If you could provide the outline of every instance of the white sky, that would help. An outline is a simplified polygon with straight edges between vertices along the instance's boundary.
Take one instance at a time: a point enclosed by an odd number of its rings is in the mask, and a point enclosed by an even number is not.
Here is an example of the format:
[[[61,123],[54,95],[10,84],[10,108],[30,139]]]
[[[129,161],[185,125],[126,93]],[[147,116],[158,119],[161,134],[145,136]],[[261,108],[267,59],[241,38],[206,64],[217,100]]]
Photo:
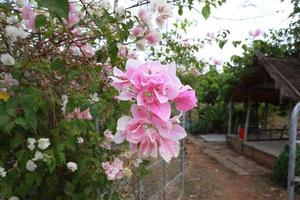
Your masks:
[[[245,42],[245,38],[252,38],[248,35],[249,31],[254,31],[259,28],[264,32],[266,32],[270,29],[277,29],[288,26],[288,16],[292,10],[292,6],[289,0],[282,2],[279,0],[227,0],[221,7],[215,8],[211,7],[211,15],[206,21],[201,14],[194,10],[190,11],[186,8],[183,15],[178,17],[176,8],[174,9],[175,17],[169,21],[169,24],[177,20],[186,18],[190,21],[196,22],[194,26],[190,27],[187,34],[183,37],[188,38],[204,38],[207,32],[212,32],[216,35],[219,30],[228,29],[230,32],[229,40],[222,50],[216,44],[208,45],[199,51],[199,57],[208,60],[212,58],[224,61],[229,61],[231,56],[235,54],[239,54],[242,52],[240,48],[234,48],[231,42],[237,40],[241,40]],[[119,4],[127,7],[138,1],[120,0]],[[195,7],[201,11],[203,6],[197,3]],[[251,43],[251,39],[246,42]]]

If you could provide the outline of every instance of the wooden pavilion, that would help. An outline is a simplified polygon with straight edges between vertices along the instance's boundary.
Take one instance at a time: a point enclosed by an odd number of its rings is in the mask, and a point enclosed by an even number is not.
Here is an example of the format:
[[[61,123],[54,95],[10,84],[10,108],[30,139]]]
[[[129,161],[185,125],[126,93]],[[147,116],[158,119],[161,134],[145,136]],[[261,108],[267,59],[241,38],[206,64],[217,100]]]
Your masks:
[[[261,54],[257,54],[254,59],[253,65],[250,69],[250,72],[240,78],[239,83],[235,86],[231,95],[229,106],[228,127],[227,140],[228,144],[237,150],[244,153],[251,145],[251,141],[260,141],[283,140],[288,139],[288,126],[281,129],[268,129],[267,126],[268,110],[269,104],[277,106],[284,105],[288,105],[289,109],[289,117],[293,103],[300,101],[300,59],[292,58],[280,58],[265,56]],[[233,111],[235,103],[244,103],[246,110],[245,117],[243,123],[243,135],[242,139],[237,133],[239,132],[232,120]],[[264,111],[260,120],[260,122],[253,126],[250,123],[251,111],[253,112],[252,108],[261,103],[264,103]],[[254,144],[263,144],[262,148],[265,154],[273,154],[272,157],[277,157],[281,150],[275,146],[274,149],[277,153],[267,152],[265,144],[272,144],[269,142],[253,143]],[[255,151],[260,149],[254,148],[254,151],[252,148],[250,157],[255,157]],[[265,163],[261,163],[268,166],[272,165],[272,161]],[[261,158],[262,161],[267,159],[265,158]],[[281,144],[287,143],[286,141]]]

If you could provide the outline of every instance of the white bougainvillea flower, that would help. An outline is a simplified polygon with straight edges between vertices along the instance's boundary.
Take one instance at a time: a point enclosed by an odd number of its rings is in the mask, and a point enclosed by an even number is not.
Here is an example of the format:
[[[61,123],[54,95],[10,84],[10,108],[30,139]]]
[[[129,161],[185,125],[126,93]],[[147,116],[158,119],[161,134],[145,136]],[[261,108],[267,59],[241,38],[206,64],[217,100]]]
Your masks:
[[[134,160],[133,161],[134,168],[135,166],[136,168],[140,166],[139,165],[143,162],[143,160],[138,158]]]
[[[0,175],[2,178],[5,177],[7,172],[6,172],[4,168],[0,166]]]
[[[11,66],[15,64],[15,59],[8,53],[4,53],[6,54],[1,54],[0,59],[3,64],[9,66]]]
[[[68,101],[68,96],[66,95],[62,95],[61,99],[62,101],[62,105],[61,103],[62,108],[61,109],[64,114],[65,112]]]
[[[120,15],[124,15],[126,10],[125,11],[125,7],[124,6],[120,6],[116,8],[115,7],[115,12]]]
[[[12,196],[7,200],[20,200],[20,198],[16,196]]]
[[[102,0],[100,3],[101,8],[106,9],[110,9],[111,7],[110,1],[106,0]],[[89,0],[84,0],[87,1]]]
[[[146,50],[145,49],[145,40],[140,40],[136,42],[136,46],[137,48],[138,49],[142,51]]]
[[[82,144],[84,142],[84,138],[82,137],[77,137],[77,141],[76,141],[78,144]]]
[[[152,8],[154,11],[160,8],[161,7],[165,7],[167,4],[167,0],[150,0],[150,4]]]
[[[14,24],[18,22],[20,20],[15,16],[11,16],[7,17],[7,20],[6,21],[11,24]]]
[[[77,164],[74,162],[68,162],[67,164],[67,168],[73,172],[77,170],[78,168]]]
[[[5,33],[7,38],[8,37],[12,42],[16,42],[19,39],[24,39],[30,34],[26,32],[13,26],[9,26],[5,28]]]
[[[31,172],[36,171],[34,170],[38,167],[37,166],[33,161],[34,160],[28,160],[26,164],[26,169]]]
[[[42,150],[43,150],[47,149],[50,145],[51,144],[49,138],[40,138],[38,141],[38,148]]]
[[[90,96],[89,102],[92,104],[99,102],[99,98],[97,93],[95,93],[91,95]]]
[[[27,138],[27,144],[28,142],[27,148],[32,151],[33,149],[34,151],[36,140],[37,139],[31,138]]]
[[[36,151],[34,155],[34,158],[31,160],[36,161],[41,160],[45,157],[44,156],[40,151]]]
[[[16,5],[20,7],[23,7],[24,5],[24,0],[16,0]]]

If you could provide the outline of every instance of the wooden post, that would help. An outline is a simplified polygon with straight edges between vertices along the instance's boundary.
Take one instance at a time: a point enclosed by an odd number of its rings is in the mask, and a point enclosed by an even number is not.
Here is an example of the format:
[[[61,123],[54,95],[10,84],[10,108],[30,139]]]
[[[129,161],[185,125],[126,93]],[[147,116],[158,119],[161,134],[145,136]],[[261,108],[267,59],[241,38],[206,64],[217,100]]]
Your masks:
[[[231,97],[230,100],[229,105],[228,120],[228,129],[227,133],[228,135],[232,134],[232,119],[233,105],[233,101]]]
[[[245,128],[244,136],[244,140],[247,141],[248,137],[248,130],[250,117],[251,101],[251,97],[248,97],[247,113],[246,116],[245,125],[244,130]]]
[[[293,104],[291,100],[289,101],[288,110],[288,121],[287,126],[288,124],[288,134],[290,131],[290,124],[292,111],[293,107],[292,106]]]
[[[264,116],[263,123],[263,127],[262,127],[264,131],[267,129],[268,123],[267,125],[268,117],[268,113],[269,107],[268,103],[265,103],[264,114],[263,118]]]

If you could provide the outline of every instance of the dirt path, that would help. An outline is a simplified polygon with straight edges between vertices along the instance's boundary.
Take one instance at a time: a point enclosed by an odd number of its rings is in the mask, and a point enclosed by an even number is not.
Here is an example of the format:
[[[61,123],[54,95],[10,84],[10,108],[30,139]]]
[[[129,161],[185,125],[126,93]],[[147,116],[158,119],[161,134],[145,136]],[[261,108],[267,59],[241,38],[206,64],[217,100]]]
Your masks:
[[[197,145],[188,140],[186,146],[187,153],[186,160],[186,190],[183,200],[281,200],[286,199],[286,193],[284,189],[272,185],[270,181],[269,175],[239,175],[229,169],[224,167],[217,161],[203,152],[203,150]],[[299,200],[298,196],[296,200]]]

